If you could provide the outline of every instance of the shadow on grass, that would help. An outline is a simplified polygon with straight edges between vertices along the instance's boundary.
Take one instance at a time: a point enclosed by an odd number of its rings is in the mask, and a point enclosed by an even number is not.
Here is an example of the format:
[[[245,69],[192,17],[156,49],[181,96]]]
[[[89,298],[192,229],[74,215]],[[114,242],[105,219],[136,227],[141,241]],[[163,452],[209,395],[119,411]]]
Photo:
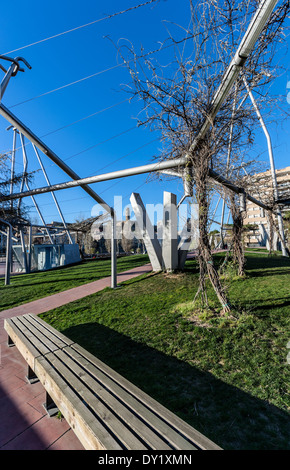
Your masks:
[[[137,342],[109,328],[97,323],[87,323],[65,329],[62,332],[114,369],[209,438],[225,449],[253,449],[260,450],[281,449],[290,449],[289,440],[289,415],[282,410],[250,395],[233,386],[227,384],[212,375],[173,357],[164,354],[143,344]]]
[[[256,256],[252,255],[246,257],[246,266],[247,274],[252,277],[261,276],[273,275],[280,274],[285,274],[290,273],[290,260],[287,258],[276,256],[271,257],[263,256]],[[288,268],[289,270],[282,268]]]
[[[290,275],[290,267],[289,265],[289,270],[284,269],[267,269],[255,270],[247,271],[247,276],[252,277],[263,277],[281,275]]]
[[[288,306],[290,306],[290,301],[289,297],[285,297],[287,298],[275,298],[275,305],[273,305],[273,303],[272,299],[266,300],[268,299],[251,300],[250,307],[251,310],[265,311],[266,310],[273,310],[277,308],[284,308]]]

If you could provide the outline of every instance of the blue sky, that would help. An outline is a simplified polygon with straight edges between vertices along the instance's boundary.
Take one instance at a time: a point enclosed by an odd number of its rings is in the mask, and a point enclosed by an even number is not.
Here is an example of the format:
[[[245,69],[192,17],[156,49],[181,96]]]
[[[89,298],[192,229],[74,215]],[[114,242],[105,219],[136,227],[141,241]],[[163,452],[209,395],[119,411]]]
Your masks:
[[[44,42],[16,51],[16,49],[142,3],[135,0],[109,0],[105,2],[72,0],[43,2],[14,0],[13,4],[6,2],[1,6],[0,31],[1,54],[24,57],[33,67],[11,79],[2,102],[14,113],[77,173],[82,177],[150,163],[161,152],[157,134],[145,128],[136,128],[136,118],[142,107],[137,101],[125,102],[128,96],[122,89],[121,84],[128,84],[130,80],[127,69],[115,66],[120,62],[113,43],[125,44],[129,40],[138,50],[142,44],[145,51],[155,50],[168,35],[166,27],[175,28],[172,22],[188,27],[189,19],[189,5],[187,0],[164,0],[94,24]],[[173,191],[179,200],[182,195],[181,181],[147,181],[146,175],[142,175],[93,185],[94,190],[111,206],[115,196],[123,196],[124,207],[128,202],[131,191],[139,192],[146,204],[162,203],[164,190]],[[90,217],[94,202],[80,187],[56,193],[67,222],[71,222],[80,217]],[[277,122],[270,127],[275,151],[276,168],[280,168],[289,165],[289,121]],[[46,222],[60,219],[50,195],[42,195],[37,198]],[[52,183],[68,181],[68,177],[42,154],[43,161]],[[290,110],[290,104],[286,102],[287,83],[290,79],[290,72],[286,73],[273,84],[273,90],[282,96],[283,105]],[[8,124],[1,117],[0,124],[1,152],[12,148],[12,131],[6,131]],[[73,85],[35,99],[30,99],[102,71],[102,73]],[[33,150],[27,146],[30,170],[39,169]],[[258,133],[257,144],[258,153],[264,152],[267,159],[266,146],[263,136]],[[35,176],[32,186],[45,186],[46,182],[39,171]],[[17,169],[21,171],[22,155],[17,151]],[[281,61],[289,64],[289,55],[286,51]],[[32,206],[32,218],[37,216]]]

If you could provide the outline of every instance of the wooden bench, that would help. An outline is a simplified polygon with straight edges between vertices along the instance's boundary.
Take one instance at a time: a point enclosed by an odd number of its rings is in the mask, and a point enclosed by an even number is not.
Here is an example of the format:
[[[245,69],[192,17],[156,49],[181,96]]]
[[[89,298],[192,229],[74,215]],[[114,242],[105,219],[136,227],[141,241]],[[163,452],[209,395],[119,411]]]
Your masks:
[[[28,314],[4,320],[4,327],[8,335],[8,346],[16,345],[28,365],[28,380],[32,382],[38,379],[44,387],[47,397],[45,406],[50,415],[60,411],[83,445],[85,449],[124,450],[219,450],[219,447],[185,422],[81,347],[66,337],[35,315]]]

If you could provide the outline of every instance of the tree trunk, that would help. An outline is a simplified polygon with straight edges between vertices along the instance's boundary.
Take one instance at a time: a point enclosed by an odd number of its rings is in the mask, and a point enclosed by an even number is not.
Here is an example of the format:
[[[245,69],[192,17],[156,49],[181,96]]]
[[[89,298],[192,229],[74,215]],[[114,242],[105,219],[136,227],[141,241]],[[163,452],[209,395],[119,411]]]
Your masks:
[[[243,233],[243,217],[239,207],[236,203],[234,195],[231,195],[231,212],[233,221],[232,236],[232,243],[233,261],[237,264],[238,268],[238,275],[242,277],[245,273],[245,260],[242,235]]]

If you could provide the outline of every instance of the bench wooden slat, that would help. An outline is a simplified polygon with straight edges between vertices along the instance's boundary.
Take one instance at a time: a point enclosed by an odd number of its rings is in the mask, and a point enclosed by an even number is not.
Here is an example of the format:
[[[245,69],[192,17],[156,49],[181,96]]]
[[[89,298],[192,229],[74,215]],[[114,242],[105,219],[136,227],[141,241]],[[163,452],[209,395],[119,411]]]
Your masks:
[[[9,329],[10,334],[7,332],[12,340],[20,331],[27,339],[27,345],[31,346],[31,352],[35,349],[39,351],[42,355],[74,343],[72,341],[60,334],[54,334],[58,331],[51,327],[47,328],[45,322],[30,314],[26,314],[18,317],[13,317],[9,319],[5,319],[4,326],[6,330],[6,324]]]
[[[50,352],[46,345],[39,341],[31,331],[24,326],[21,316],[17,318],[13,318],[5,319],[4,326],[5,329],[15,345],[19,350],[26,360],[31,368],[34,369],[34,358],[40,355],[46,354]]]
[[[188,438],[190,442],[193,442],[197,449],[206,450],[220,450],[221,448],[212,441],[192,427],[187,423],[151,397],[108,366],[83,348],[79,344],[75,343],[71,347],[76,351],[77,351],[114,381],[118,383],[123,388],[134,397],[135,397],[154,413],[158,410],[158,415],[173,427],[182,433],[182,435]]]
[[[26,314],[22,316],[25,318],[38,329],[46,336],[56,345],[61,349],[62,348],[70,345],[74,342],[68,338],[61,333],[39,317],[32,314]]]
[[[114,401],[114,397],[110,398],[108,393],[100,387],[96,388],[97,382],[74,361],[70,359],[64,351],[58,351],[54,354],[63,362],[65,377],[72,385],[75,391],[80,395],[87,405],[110,430],[113,436],[124,445],[125,449],[144,449],[149,448],[143,444],[142,439],[127,426],[131,418],[134,423],[134,415],[127,410],[127,414],[126,418],[129,418],[126,424],[120,417],[126,410],[120,410],[120,405],[117,400]],[[160,439],[157,438],[157,443],[165,449],[169,449],[169,446],[165,446]],[[110,407],[103,398],[105,398],[111,403]],[[151,435],[152,445],[154,445],[154,436]],[[145,435],[148,429],[144,429]],[[54,365],[57,363],[54,360]],[[58,362],[58,367],[61,365]],[[114,410],[114,404],[116,407]]]
[[[64,379],[55,368],[54,366],[57,359],[52,352],[46,356],[37,358],[35,365],[35,370],[39,379],[55,403],[59,408],[64,417],[83,445],[86,450],[123,450],[122,446],[108,431],[107,427],[100,421],[96,417],[92,412],[80,398],[70,385]],[[109,416],[103,415],[104,421],[109,419]],[[141,445],[140,448],[145,449]]]
[[[101,411],[107,414],[118,415],[117,421],[114,417],[112,424],[113,431],[119,440],[123,442],[126,448],[132,449],[136,449],[140,448],[140,440],[147,444],[143,448],[149,448],[155,450],[167,450],[173,448],[144,422],[140,418],[136,410],[125,406],[119,396],[112,394],[94,374],[90,375],[90,370],[86,368],[84,361],[79,361],[80,356],[75,354],[71,348],[66,349],[55,353],[81,380],[74,381],[74,387],[77,391],[94,410],[96,410],[96,404],[101,407]],[[132,429],[141,438],[137,438],[132,439],[132,432],[128,429]]]
[[[31,342],[31,339],[32,335],[28,335],[27,331],[25,335],[21,330],[22,324],[17,320],[19,319],[12,318],[10,319],[4,319],[4,327],[8,335],[11,339],[32,370],[34,370],[34,363],[35,357],[39,356],[41,352],[37,348],[36,342]]]
[[[80,355],[80,351],[75,349],[75,344],[72,347],[66,348],[62,351],[71,356],[82,367],[77,369],[81,375],[84,371],[88,371],[92,375],[93,379],[87,381],[84,374],[83,379],[91,384],[102,399],[106,401],[111,408],[115,408],[119,415],[137,432],[141,433],[145,441],[149,444],[151,449],[166,450],[166,449],[185,450],[196,450],[197,448],[192,441],[190,442],[180,434],[178,430],[172,427],[165,421],[160,418],[159,411],[160,404],[156,402],[154,412],[143,404],[138,398],[137,394],[132,395],[129,391],[112,378],[116,373],[111,368],[110,375],[106,374],[98,367],[101,361],[92,362],[85,351]],[[138,396],[141,390],[138,389]],[[130,414],[128,416],[128,410],[130,410]]]
[[[52,352],[60,348],[59,347],[59,346],[54,343],[52,339],[50,339],[50,337],[45,335],[42,331],[36,328],[33,323],[29,321],[29,319],[24,316],[20,319],[26,329],[31,332],[31,333],[47,350],[46,353],[44,349],[42,349],[42,353],[45,354]]]

